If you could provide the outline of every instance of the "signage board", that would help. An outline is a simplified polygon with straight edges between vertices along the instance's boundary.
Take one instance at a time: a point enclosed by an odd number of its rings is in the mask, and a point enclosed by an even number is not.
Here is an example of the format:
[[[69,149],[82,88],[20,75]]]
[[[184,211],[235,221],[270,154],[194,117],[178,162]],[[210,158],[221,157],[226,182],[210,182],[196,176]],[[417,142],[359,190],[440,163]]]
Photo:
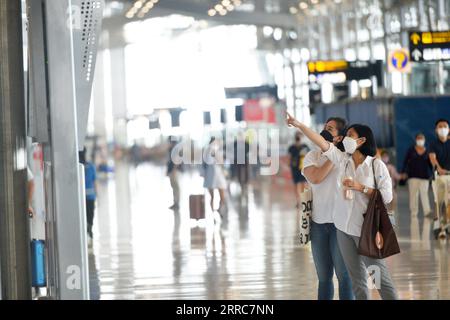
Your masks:
[[[408,50],[401,48],[403,49],[399,49],[391,51],[389,55],[388,62],[388,71],[391,72],[410,73],[412,69],[410,56]]]
[[[423,32],[413,31],[409,33],[409,38],[410,54],[412,61],[417,62],[426,62],[439,61],[450,60],[450,30],[448,31]]]
[[[333,61],[312,61],[308,63],[309,78],[311,83],[318,83],[323,82],[323,80],[336,84],[340,83],[344,83],[348,81],[370,79],[374,76],[378,79],[377,82],[382,87],[383,75],[383,63],[381,60],[371,61],[354,61],[337,60]],[[337,77],[340,73],[343,77]]]

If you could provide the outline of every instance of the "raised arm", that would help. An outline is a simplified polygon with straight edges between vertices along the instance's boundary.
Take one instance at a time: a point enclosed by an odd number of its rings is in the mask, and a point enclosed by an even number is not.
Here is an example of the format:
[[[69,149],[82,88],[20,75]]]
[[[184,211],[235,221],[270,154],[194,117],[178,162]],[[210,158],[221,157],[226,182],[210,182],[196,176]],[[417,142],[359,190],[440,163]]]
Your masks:
[[[322,136],[311,129],[304,124],[300,122],[294,118],[288,113],[287,114],[287,119],[286,121],[288,125],[289,126],[297,128],[301,131],[303,132],[303,134],[315,144],[324,152],[328,151],[330,147],[330,145]]]

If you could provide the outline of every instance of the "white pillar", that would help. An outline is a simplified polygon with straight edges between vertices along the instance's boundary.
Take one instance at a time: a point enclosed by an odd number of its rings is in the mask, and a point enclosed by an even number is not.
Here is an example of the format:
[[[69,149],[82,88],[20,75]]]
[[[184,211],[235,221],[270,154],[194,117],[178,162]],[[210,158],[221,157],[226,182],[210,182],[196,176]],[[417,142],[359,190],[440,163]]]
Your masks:
[[[113,136],[115,143],[119,146],[123,147],[127,146],[127,125],[126,121],[127,113],[126,85],[125,62],[125,52],[124,47],[118,47],[110,49],[111,72],[112,104],[113,126]]]

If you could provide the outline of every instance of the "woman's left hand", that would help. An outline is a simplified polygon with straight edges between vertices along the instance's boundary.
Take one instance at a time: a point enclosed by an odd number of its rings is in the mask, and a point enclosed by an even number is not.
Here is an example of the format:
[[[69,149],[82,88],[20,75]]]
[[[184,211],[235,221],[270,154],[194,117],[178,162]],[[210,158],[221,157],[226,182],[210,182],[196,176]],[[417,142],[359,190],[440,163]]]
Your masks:
[[[345,179],[343,182],[343,184],[347,189],[359,191],[363,190],[363,185],[356,181],[351,179]]]

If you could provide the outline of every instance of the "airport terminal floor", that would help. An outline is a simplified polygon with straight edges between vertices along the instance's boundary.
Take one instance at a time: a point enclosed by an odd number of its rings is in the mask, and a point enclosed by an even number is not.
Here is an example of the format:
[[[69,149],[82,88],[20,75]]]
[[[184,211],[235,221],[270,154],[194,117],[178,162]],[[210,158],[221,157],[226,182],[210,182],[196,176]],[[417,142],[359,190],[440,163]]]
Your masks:
[[[303,248],[297,244],[298,218],[295,209],[295,200],[291,182],[276,178],[265,178],[251,183],[246,194],[241,198],[238,184],[231,183],[228,194],[228,212],[224,214],[222,220],[218,213],[207,212],[206,221],[195,222],[190,220],[188,198],[190,194],[203,193],[201,177],[194,171],[185,172],[181,179],[181,206],[178,214],[168,209],[172,201],[172,194],[165,167],[152,164],[131,165],[117,162],[114,176],[100,179],[96,216],[94,224],[94,243],[89,255],[90,283],[91,299],[283,299],[290,300],[317,299],[317,277],[309,247]],[[407,187],[399,187],[399,197],[397,214],[398,236],[402,253],[388,259],[388,265],[401,299],[409,300],[450,299],[450,244],[448,240],[436,241],[431,234],[431,219],[423,217],[420,211],[417,218],[411,218],[407,204]],[[379,299],[378,293],[372,290],[372,298]],[[337,286],[335,282],[335,299],[338,299]]]

